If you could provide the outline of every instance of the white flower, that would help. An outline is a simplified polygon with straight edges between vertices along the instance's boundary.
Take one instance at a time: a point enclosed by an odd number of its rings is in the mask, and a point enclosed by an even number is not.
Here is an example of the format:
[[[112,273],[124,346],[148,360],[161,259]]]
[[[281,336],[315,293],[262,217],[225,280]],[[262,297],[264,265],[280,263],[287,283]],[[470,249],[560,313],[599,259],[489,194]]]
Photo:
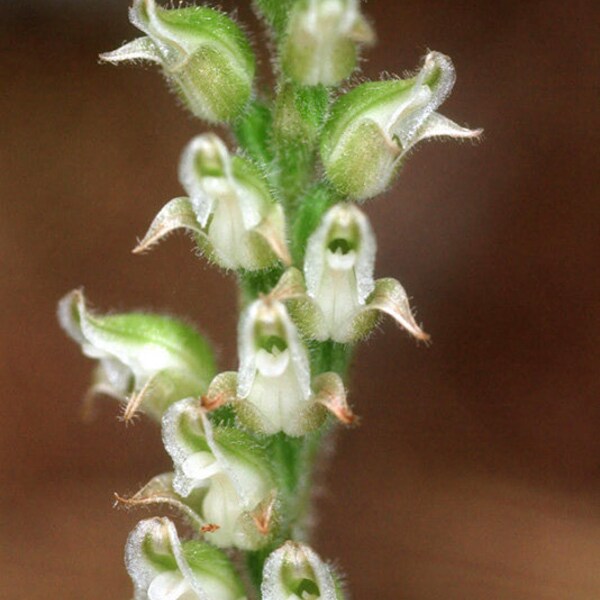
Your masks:
[[[203,400],[206,408],[211,410],[225,403],[232,403],[241,421],[252,430],[269,435],[283,432],[291,436],[300,436],[319,427],[325,418],[327,409],[344,424],[352,424],[356,418],[346,403],[346,394],[342,380],[336,373],[323,373],[311,379],[308,353],[288,312],[284,303],[289,294],[295,295],[294,282],[285,274],[269,296],[259,298],[246,309],[240,321],[238,337],[239,373],[229,372],[218,375],[211,383]]]
[[[307,336],[321,340],[330,339],[340,343],[354,342],[368,334],[375,325],[380,313],[388,314],[417,339],[424,340],[429,339],[414,319],[406,293],[400,283],[390,278],[374,281],[374,267],[376,251],[375,237],[366,215],[353,204],[338,204],[331,208],[324,216],[319,226],[309,239],[305,256],[304,268],[307,296],[312,300],[313,306],[296,297],[289,302],[290,312]],[[301,289],[300,275],[295,274],[296,286]]]
[[[350,204],[338,204],[328,211],[323,218],[320,225],[308,240],[304,270],[308,295],[313,298],[323,313],[324,325],[327,333],[326,337],[338,342],[348,342],[355,337],[353,330],[355,319],[365,306],[367,301],[375,286],[373,277],[376,248],[375,236],[365,215],[357,208]]]
[[[204,134],[193,139],[184,150],[180,163],[179,173],[180,181],[190,197],[173,199],[159,213],[134,252],[142,252],[175,229],[183,228],[189,230],[195,235],[197,243],[207,256],[223,268],[255,270],[272,266],[280,258],[285,262],[289,261],[285,237],[285,224],[282,208],[273,198],[261,172],[252,162],[238,156],[231,156],[223,142],[215,134]]]
[[[305,430],[304,422],[312,407],[312,396],[309,360],[306,349],[302,343],[284,305],[277,300],[259,299],[249,306],[240,323],[238,344],[240,363],[237,394],[238,398],[250,405],[260,424],[260,430],[267,434],[272,434],[283,431],[291,435],[297,435]]]
[[[129,14],[130,22],[147,35],[126,44],[117,50],[100,55],[102,60],[115,64],[132,61],[148,61],[160,65],[171,86],[194,115],[212,122],[232,121],[242,111],[250,97],[255,69],[254,55],[245,34],[231,19],[217,10],[205,7],[190,7],[167,9],[157,6],[155,0],[135,0]]]
[[[273,483],[269,464],[261,446],[247,434],[237,429],[211,426],[198,400],[186,399],[175,404],[167,411],[163,419],[163,438],[166,449],[173,459],[175,470],[173,489],[185,499],[195,492],[201,496],[198,511],[201,518],[209,527],[209,541],[220,547],[234,546],[244,549],[254,548],[262,542],[266,533],[263,513],[271,510]]]
[[[126,566],[134,584],[134,600],[244,600],[245,596],[242,584],[232,565],[223,553],[210,545],[194,540],[181,543],[174,525],[168,518],[153,518],[140,522],[130,535],[126,545],[125,560]]]
[[[363,83],[339,98],[331,109],[331,114],[324,128],[321,140],[321,155],[327,176],[341,194],[355,200],[365,200],[383,192],[392,182],[394,176],[406,154],[420,141],[431,137],[476,138],[482,131],[464,128],[435,112],[451,92],[456,78],[454,68],[448,56],[432,51],[425,58],[424,64],[417,76],[411,79],[395,79],[384,81]]]
[[[91,392],[107,394],[127,403],[125,418],[131,418],[139,407],[156,419],[160,419],[164,411],[171,403],[191,395],[200,395],[206,390],[215,370],[215,361],[213,351],[205,339],[187,324],[168,316],[143,313],[134,313],[103,315],[93,314],[87,308],[82,290],[75,290],[66,295],[59,303],[58,316],[60,324],[70,337],[80,345],[85,355],[99,361]]]

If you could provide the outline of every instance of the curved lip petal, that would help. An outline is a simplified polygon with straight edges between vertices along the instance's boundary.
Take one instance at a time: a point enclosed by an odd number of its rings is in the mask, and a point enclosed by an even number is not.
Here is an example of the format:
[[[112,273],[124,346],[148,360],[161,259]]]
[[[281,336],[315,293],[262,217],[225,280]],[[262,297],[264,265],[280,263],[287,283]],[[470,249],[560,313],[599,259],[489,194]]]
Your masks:
[[[416,78],[413,89],[418,93],[423,89],[429,90],[430,94],[426,104],[411,115],[403,125],[402,131],[396,134],[399,138],[404,150],[406,150],[412,145],[412,141],[420,128],[431,114],[445,101],[452,91],[456,78],[455,70],[451,59],[442,53],[431,51],[425,57],[423,66]],[[424,82],[436,67],[440,72],[439,82],[433,89]]]

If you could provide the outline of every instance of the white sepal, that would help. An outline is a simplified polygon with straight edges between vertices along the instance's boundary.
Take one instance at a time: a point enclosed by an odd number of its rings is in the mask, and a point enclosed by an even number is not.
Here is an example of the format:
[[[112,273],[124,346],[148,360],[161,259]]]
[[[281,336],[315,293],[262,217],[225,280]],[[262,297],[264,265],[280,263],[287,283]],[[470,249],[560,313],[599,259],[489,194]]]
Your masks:
[[[356,335],[361,336],[366,332],[361,332],[361,327],[363,324],[363,316],[368,316],[368,313],[375,311],[389,315],[402,327],[418,340],[423,341],[429,341],[430,337],[418,324],[411,309],[408,296],[401,284],[397,280],[390,278],[379,279],[375,283],[375,289],[368,302],[356,319],[354,325],[354,330]]]
[[[261,591],[263,600],[340,600],[342,596],[331,569],[309,546],[294,542],[288,541],[268,557],[263,570],[263,580]]]
[[[154,42],[148,37],[137,38],[114,51],[101,54],[100,56],[101,60],[114,64],[122,62],[139,61],[147,61],[159,64],[162,62],[162,56]]]

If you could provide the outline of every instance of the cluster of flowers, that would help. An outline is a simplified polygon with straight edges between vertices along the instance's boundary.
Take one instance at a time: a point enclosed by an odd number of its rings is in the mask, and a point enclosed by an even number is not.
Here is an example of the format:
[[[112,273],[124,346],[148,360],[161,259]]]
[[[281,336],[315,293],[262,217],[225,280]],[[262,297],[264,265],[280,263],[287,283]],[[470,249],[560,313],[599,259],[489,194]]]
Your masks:
[[[333,416],[346,425],[355,421],[340,374],[312,370],[308,348],[318,343],[352,344],[368,335],[382,314],[388,314],[418,340],[428,339],[413,317],[406,292],[395,278],[374,279],[376,240],[368,219],[358,205],[388,188],[408,151],[420,140],[436,136],[473,137],[479,133],[459,126],[435,112],[451,91],[455,75],[450,59],[432,51],[415,77],[363,83],[337,98],[320,124],[305,118],[301,132],[316,148],[333,201],[323,207],[299,252],[290,252],[290,218],[273,177],[272,164],[246,149],[231,153],[222,139],[211,133],[196,136],[183,151],[179,168],[180,181],[187,195],[170,200],[159,212],[135,251],[143,252],[177,228],[190,232],[200,252],[218,267],[239,273],[278,273],[278,281],[267,294],[254,296],[243,308],[238,329],[239,371],[217,374],[214,353],[206,340],[186,323],[169,316],[140,313],[99,315],[89,310],[81,290],[72,291],[59,304],[59,319],[64,329],[98,365],[90,393],[111,395],[124,403],[126,420],[140,410],[161,423],[165,448],[173,459],[174,471],[154,478],[126,503],[133,505],[165,504],[177,510],[197,534],[193,540],[181,541],[173,523],[164,517],[142,521],[130,535],[125,562],[134,582],[136,600],[238,600],[247,594],[226,550],[252,551],[266,547],[274,548],[264,564],[261,591],[264,600],[315,599],[334,600],[344,598],[338,575],[306,545],[280,538],[286,518],[280,499],[281,487],[266,446],[270,436],[301,437],[321,429]],[[112,63],[141,60],[159,64],[170,84],[193,114],[212,123],[234,123],[244,117],[252,100],[255,59],[245,34],[228,16],[205,6],[164,10],[152,0],[136,0],[130,11],[130,21],[146,35],[101,58]],[[279,135],[286,138],[286,124],[297,132],[298,126],[285,117],[286,86],[296,86],[291,102],[297,101],[297,90],[316,87],[327,91],[355,71],[360,46],[374,37],[357,0],[258,0],[258,7],[272,28],[277,43],[283,83],[279,92]]]

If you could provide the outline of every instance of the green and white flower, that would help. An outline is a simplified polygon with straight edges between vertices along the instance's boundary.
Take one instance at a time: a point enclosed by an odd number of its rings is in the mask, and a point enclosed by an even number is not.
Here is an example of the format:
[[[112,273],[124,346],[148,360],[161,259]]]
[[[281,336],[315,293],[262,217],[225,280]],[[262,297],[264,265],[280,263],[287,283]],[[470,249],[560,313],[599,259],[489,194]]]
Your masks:
[[[321,155],[327,176],[339,193],[355,200],[366,200],[384,191],[389,187],[405,156],[420,141],[431,137],[476,138],[482,130],[471,130],[460,126],[436,112],[452,90],[456,78],[453,64],[447,56],[431,51],[425,58],[423,67],[415,78],[363,83],[339,98],[333,106],[330,117],[324,127],[321,142]]]
[[[239,156],[231,156],[221,138],[213,134],[204,134],[193,139],[184,150],[180,163],[179,178],[189,196],[172,199],[157,215],[145,236],[134,251],[141,253],[176,229],[186,229],[193,234],[200,249],[212,260],[222,267],[228,269],[257,270],[272,266],[277,263],[278,258],[285,263],[289,262],[285,233],[285,219],[281,205],[275,201],[259,168],[252,162]]]
[[[174,404],[166,413],[163,419],[163,439],[165,447],[174,462],[175,474],[172,484],[175,492],[185,498],[195,493],[197,500],[193,499],[199,515],[206,526],[208,540],[221,548],[233,546],[243,549],[256,548],[265,542],[271,526],[274,485],[270,466],[262,446],[248,434],[236,428],[211,425],[197,399],[187,399]]]
[[[311,337],[322,340],[329,339],[342,343],[353,342],[367,335],[375,325],[380,313],[387,313],[417,339],[427,340],[428,336],[416,323],[409,304],[408,297],[400,283],[390,278],[374,281],[374,267],[376,251],[376,240],[370,224],[365,214],[353,204],[337,204],[325,214],[319,226],[309,239],[305,257],[304,270],[307,296],[313,300],[317,314],[311,316],[310,307],[294,298],[290,302],[290,312],[297,321],[302,322],[302,329]]]
[[[205,392],[215,372],[215,361],[212,349],[206,340],[189,325],[172,317],[138,312],[121,314],[103,315],[94,314],[87,309],[85,298],[81,290],[73,290],[59,302],[58,313],[59,322],[68,335],[81,346],[84,355],[99,361],[94,383],[90,392],[107,394],[127,403],[124,418],[129,419],[140,409],[159,421],[169,404],[191,395],[198,396]]]
[[[270,296],[261,298],[250,305],[243,314],[239,325],[238,346],[240,364],[239,371],[220,374],[213,380],[205,397],[205,405],[211,409],[227,403],[233,403],[240,421],[251,429],[267,435],[283,432],[291,436],[300,436],[319,427],[325,418],[327,409],[345,424],[353,423],[355,418],[346,401],[346,393],[340,377],[335,373],[324,373],[311,379],[308,353],[288,313],[283,301],[287,292],[283,279]]]
[[[245,591],[237,573],[225,554],[211,545],[195,540],[181,542],[173,523],[168,518],[153,518],[140,522],[129,536],[126,546],[125,563],[134,585],[134,600],[245,600]]]
[[[333,86],[350,76],[356,67],[359,45],[374,41],[374,34],[369,24],[361,13],[359,0],[298,0],[293,6],[281,47],[281,63],[284,73],[296,83],[312,86],[320,84],[327,86]]]
[[[265,564],[263,572],[263,580],[261,590],[263,600],[343,600],[344,594],[338,579],[332,569],[308,546],[304,544],[288,541],[270,555]]]
[[[242,112],[251,96],[255,67],[254,54],[246,36],[234,21],[217,10],[201,6],[167,9],[157,6],[155,0],[135,0],[129,14],[131,23],[147,35],[126,44],[117,50],[100,55],[102,60],[115,64],[122,62],[147,61],[160,65],[168,82],[184,103],[194,115],[211,122],[224,122],[233,120]]]

